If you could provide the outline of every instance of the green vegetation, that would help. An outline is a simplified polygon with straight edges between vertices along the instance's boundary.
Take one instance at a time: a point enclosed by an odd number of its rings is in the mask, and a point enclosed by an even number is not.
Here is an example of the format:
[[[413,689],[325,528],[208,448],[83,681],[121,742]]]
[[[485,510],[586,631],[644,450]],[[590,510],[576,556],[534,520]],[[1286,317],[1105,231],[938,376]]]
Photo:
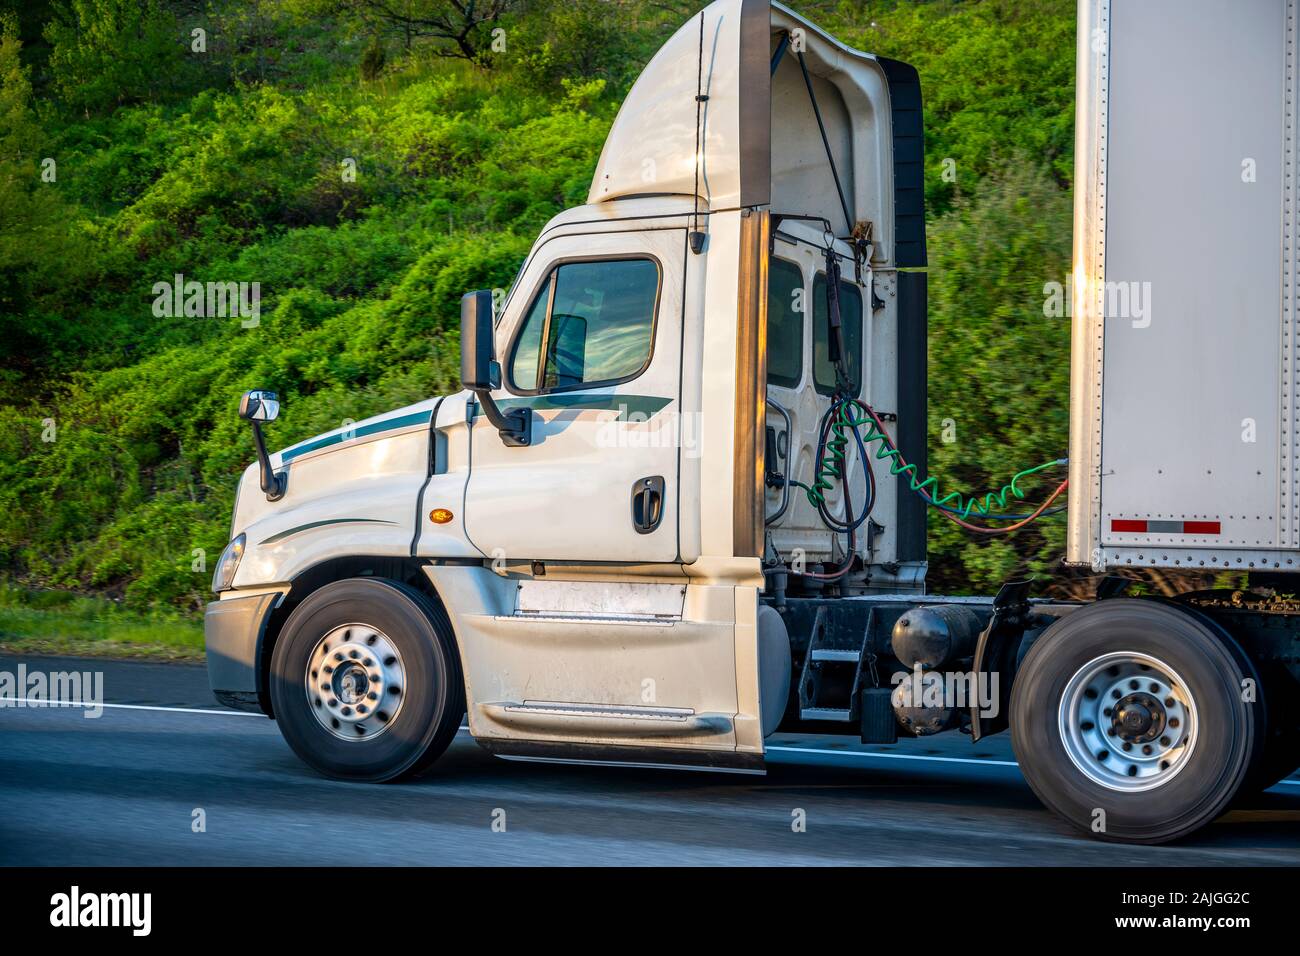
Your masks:
[[[0,649],[7,653],[55,654],[85,656],[141,657],[169,660],[203,660],[204,648],[201,622],[192,615],[166,610],[132,611],[105,597],[77,595],[67,591],[30,592],[0,583]]]
[[[459,294],[468,289],[509,285],[538,228],[555,212],[584,199],[604,136],[630,83],[648,57],[699,5],[639,0],[494,0],[464,22],[441,0],[379,5],[359,0],[58,0],[48,3],[1,1],[0,104],[0,580],[0,643],[60,639],[79,649],[192,648],[214,561],[225,543],[236,479],[253,454],[249,433],[232,415],[238,393],[255,385],[278,389],[288,411],[272,438],[277,446],[453,388]],[[1074,25],[1072,0],[796,3],[801,10],[857,47],[917,64],[927,97],[931,278],[931,464],[946,489],[1001,486],[1016,468],[1063,455],[1067,436],[1068,320],[1043,317],[1044,282],[1063,281],[1069,265]],[[1050,572],[1060,559],[1061,519],[1007,540],[973,542],[936,518],[931,550],[933,586],[974,592],[1023,571]],[[253,328],[231,319],[155,315],[153,286],[180,274],[190,280],[260,283],[260,320]],[[48,594],[62,592],[68,601],[51,613]],[[956,442],[943,442],[945,419],[955,424]]]

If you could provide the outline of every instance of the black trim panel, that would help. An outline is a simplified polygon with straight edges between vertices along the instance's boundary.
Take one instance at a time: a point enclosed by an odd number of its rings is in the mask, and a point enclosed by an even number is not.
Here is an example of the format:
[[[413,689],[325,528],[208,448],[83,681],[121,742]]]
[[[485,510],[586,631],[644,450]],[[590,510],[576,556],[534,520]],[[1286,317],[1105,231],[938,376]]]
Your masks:
[[[928,411],[927,300],[927,274],[922,272],[898,272],[898,331],[897,375],[898,401],[898,447],[904,459],[915,466],[917,475],[928,475],[927,432]],[[898,477],[897,535],[897,559],[901,561],[921,561],[926,559],[926,505],[919,495],[913,492],[905,474]]]
[[[625,765],[631,767],[643,767],[765,774],[765,763],[762,755],[729,751],[622,746],[527,740],[506,740],[495,738],[475,738],[478,744],[494,756],[566,762]]]
[[[885,58],[878,58],[889,84],[893,148],[895,221],[894,250],[894,265],[900,268],[923,267],[927,265],[925,222],[924,131],[922,93],[917,70],[909,64]]]

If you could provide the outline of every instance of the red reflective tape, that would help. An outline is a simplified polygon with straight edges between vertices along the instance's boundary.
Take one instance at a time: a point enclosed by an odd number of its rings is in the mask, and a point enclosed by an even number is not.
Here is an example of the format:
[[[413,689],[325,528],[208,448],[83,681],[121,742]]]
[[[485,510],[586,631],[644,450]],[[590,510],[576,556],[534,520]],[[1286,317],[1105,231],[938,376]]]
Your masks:
[[[1183,533],[1188,534],[1216,535],[1221,533],[1221,524],[1217,521],[1185,521],[1183,524]]]
[[[1143,533],[1147,532],[1147,522],[1144,520],[1120,519],[1112,519],[1112,532]]]

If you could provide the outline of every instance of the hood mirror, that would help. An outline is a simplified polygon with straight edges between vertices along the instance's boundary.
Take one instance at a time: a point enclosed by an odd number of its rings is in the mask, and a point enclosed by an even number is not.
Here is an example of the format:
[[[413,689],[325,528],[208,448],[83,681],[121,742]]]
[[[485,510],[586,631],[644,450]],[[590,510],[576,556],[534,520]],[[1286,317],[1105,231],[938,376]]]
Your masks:
[[[279,409],[279,403],[277,394],[273,392],[260,390],[253,390],[247,392],[242,396],[239,409],[239,417],[256,422],[272,422],[278,417]]]
[[[238,415],[242,418],[249,421],[252,427],[255,447],[260,473],[260,486],[268,501],[276,501],[284,496],[287,485],[287,473],[277,473],[273,470],[260,425],[276,420],[279,412],[279,401],[276,393],[264,390],[249,390],[241,398]]]

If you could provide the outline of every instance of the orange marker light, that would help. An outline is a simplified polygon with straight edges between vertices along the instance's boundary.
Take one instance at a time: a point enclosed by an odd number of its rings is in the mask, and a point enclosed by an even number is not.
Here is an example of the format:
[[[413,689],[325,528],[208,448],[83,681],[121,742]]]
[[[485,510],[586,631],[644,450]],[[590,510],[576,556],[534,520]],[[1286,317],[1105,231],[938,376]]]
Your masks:
[[[431,511],[429,515],[430,520],[436,524],[445,524],[453,520],[453,514],[450,510],[443,508],[436,508]]]

